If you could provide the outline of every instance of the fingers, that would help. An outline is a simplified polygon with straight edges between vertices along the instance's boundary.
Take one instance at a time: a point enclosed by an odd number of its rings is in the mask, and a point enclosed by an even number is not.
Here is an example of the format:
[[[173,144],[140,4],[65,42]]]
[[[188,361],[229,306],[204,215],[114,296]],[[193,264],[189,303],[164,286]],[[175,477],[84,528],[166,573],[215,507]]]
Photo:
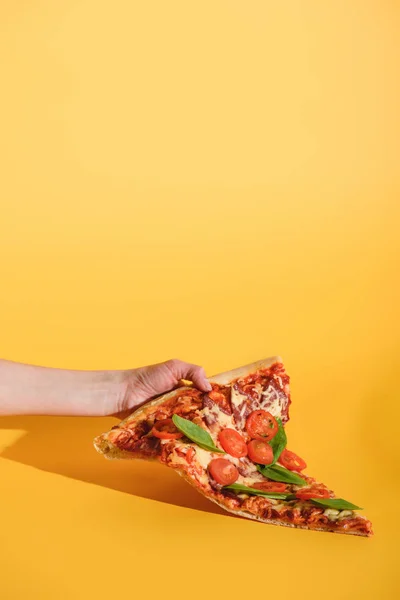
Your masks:
[[[211,391],[212,387],[208,381],[203,367],[198,366],[194,365],[188,365],[190,368],[188,372],[188,376],[184,377],[192,381],[196,387],[203,391]]]
[[[210,391],[212,388],[206,377],[206,375],[203,367],[181,361],[177,359],[174,359],[166,362],[166,364],[173,374],[178,379],[186,379],[192,381],[195,386],[202,391]]]

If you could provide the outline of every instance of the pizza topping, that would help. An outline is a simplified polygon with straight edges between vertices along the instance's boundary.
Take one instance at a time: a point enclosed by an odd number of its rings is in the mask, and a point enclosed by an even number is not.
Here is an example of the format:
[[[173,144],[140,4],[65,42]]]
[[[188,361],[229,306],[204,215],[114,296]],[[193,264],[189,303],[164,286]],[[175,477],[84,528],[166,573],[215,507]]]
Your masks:
[[[208,469],[212,478],[219,484],[225,486],[233,484],[239,477],[239,473],[237,469],[229,460],[222,458],[216,458],[211,461],[208,466]]]
[[[305,461],[294,453],[286,449],[282,451],[280,456],[279,461],[286,469],[293,471],[300,471],[304,470],[307,466]]]
[[[160,450],[160,440],[156,438],[152,438],[144,437],[137,439],[133,433],[129,430],[121,428],[117,428],[109,432],[107,439],[112,444],[121,450],[129,452],[137,452],[146,457],[157,456]]]
[[[339,510],[362,510],[361,508],[343,499],[339,498],[330,498],[322,499],[318,498],[314,498],[309,500],[317,506],[322,507]]]
[[[205,393],[204,398],[204,405],[201,411],[201,416],[212,434],[213,432],[216,436],[221,428],[232,428],[235,426],[232,414],[228,414],[220,405],[214,402]]]
[[[160,440],[156,438],[149,438],[145,437],[138,440],[124,443],[120,441],[116,442],[116,445],[120,448],[132,452],[136,452],[147,457],[155,456],[159,453],[160,449]]]
[[[145,418],[144,419],[134,424],[134,425],[130,422],[122,423],[119,425],[113,427],[112,430],[119,430],[124,429],[130,431],[131,435],[136,439],[138,439],[149,433],[151,430],[155,419],[149,421]]]
[[[296,492],[296,497],[301,500],[307,500],[315,498],[317,499],[330,498],[330,493],[328,489],[322,486],[315,486],[308,488],[304,488]]]
[[[279,389],[274,381],[271,381],[263,391],[262,394],[260,404],[261,408],[270,412],[275,415],[282,415],[282,418],[286,421],[288,420],[287,415],[287,409],[288,401],[287,394],[283,391]]]
[[[257,464],[268,465],[272,463],[274,458],[272,449],[268,442],[262,440],[254,439],[247,444],[248,455],[251,460]]]
[[[252,439],[268,441],[272,439],[276,434],[278,430],[278,424],[275,418],[269,412],[262,410],[254,410],[248,417],[246,423],[246,431]]]
[[[146,457],[150,457],[157,456],[160,451],[160,440],[156,438],[149,438],[145,437],[140,439],[136,441],[132,447],[127,449],[133,452],[136,452]]]
[[[255,400],[258,400],[260,397],[261,388],[260,384],[250,383],[242,386],[241,385],[241,390],[242,394],[246,395]]]
[[[308,503],[295,504],[289,500],[279,500],[266,497],[256,496],[250,496],[246,494],[238,492],[237,497],[240,501],[240,510],[249,512],[259,517],[266,519],[277,519],[283,524],[288,524],[296,526],[305,527],[309,529],[323,529],[329,531],[358,532],[367,536],[372,534],[371,523],[362,516],[352,513],[341,520],[334,514],[330,515],[325,511],[320,508],[310,506]],[[339,511],[332,511],[332,514],[336,512],[340,515]]]
[[[231,399],[232,409],[234,417],[235,422],[238,428],[242,430],[245,429],[246,420],[250,413],[259,407],[259,402],[253,398],[245,394],[242,394],[240,389],[238,383],[233,383],[231,391]]]
[[[285,483],[270,481],[266,481],[264,482],[260,482],[254,483],[251,487],[255,489],[260,490],[267,492],[274,492],[283,493],[287,491],[287,486]]]
[[[291,483],[296,485],[303,486],[307,485],[307,482],[301,477],[295,473],[288,470],[284,468],[277,464],[263,467],[259,466],[258,465],[257,470],[265,477],[274,481],[282,482],[287,483]]]
[[[231,415],[232,413],[232,409],[230,400],[231,396],[231,390],[230,386],[221,386],[212,382],[212,390],[204,395],[204,405],[210,407],[214,404],[218,405],[219,409],[226,414]]]
[[[347,518],[342,520],[338,519],[338,520],[335,524],[335,531],[352,532],[356,532],[360,534],[365,536],[369,536],[373,534],[371,522],[364,518],[359,515],[355,514],[352,518]]]
[[[242,436],[234,429],[227,428],[220,431],[218,438],[220,443],[222,447],[226,452],[232,456],[237,458],[241,458],[247,455],[247,446]]]
[[[120,448],[123,449],[127,446],[131,445],[135,440],[135,438],[132,432],[125,429],[115,428],[109,432],[108,437],[108,441]]]
[[[257,466],[250,460],[248,456],[241,458],[238,462],[240,465],[244,476],[248,476],[255,475],[259,478],[260,478],[257,471]],[[246,445],[246,451],[247,449],[247,443]]]
[[[178,431],[174,424],[172,419],[162,419],[164,420],[157,421],[154,425],[151,433],[154,436],[161,439],[180,439],[184,434]]]
[[[323,514],[330,520],[328,521],[335,521],[338,519],[340,512],[339,510],[331,509],[326,509]]]
[[[274,459],[272,464],[275,464],[278,460],[287,443],[287,437],[281,419],[277,418],[276,420],[278,424],[278,430],[276,434],[269,443],[273,451]]]
[[[213,456],[210,452],[203,449],[197,446],[192,447],[195,452],[195,457],[197,464],[198,464],[206,471],[208,467],[208,465],[213,458]]]
[[[208,393],[209,398],[211,398],[214,402],[219,403],[224,403],[225,401],[225,397],[222,393],[215,390],[212,390],[212,391]]]
[[[186,457],[186,459],[189,465],[190,464],[191,464],[196,454],[195,448],[191,447],[187,450]]]
[[[291,494],[287,494],[258,489],[253,487],[248,487],[244,485],[235,483],[233,484],[226,484],[225,489],[229,489],[238,493],[244,493],[250,495],[261,496],[273,499],[282,500],[289,500],[295,497]]]
[[[187,419],[182,418],[175,414],[174,413],[172,420],[178,430],[184,434],[188,438],[197,444],[202,448],[209,451],[223,453],[223,450],[219,449],[215,444],[209,433],[204,429],[198,425]]]
[[[329,521],[335,521],[339,522],[344,520],[342,519],[347,519],[354,516],[354,512],[351,510],[344,510],[340,511],[336,509],[331,509],[327,508],[324,512],[323,514],[328,517]],[[365,518],[360,515],[356,515],[359,519],[363,519]]]
[[[180,415],[187,415],[201,408],[202,402],[202,393],[198,389],[184,387],[178,391],[154,410],[148,414],[156,420],[161,420],[172,417],[172,414],[176,413]]]

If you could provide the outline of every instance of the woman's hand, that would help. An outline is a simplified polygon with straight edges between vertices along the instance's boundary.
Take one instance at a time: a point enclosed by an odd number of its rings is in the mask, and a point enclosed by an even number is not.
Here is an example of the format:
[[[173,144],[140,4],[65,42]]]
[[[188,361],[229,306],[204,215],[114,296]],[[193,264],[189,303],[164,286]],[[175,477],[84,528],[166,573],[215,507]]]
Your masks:
[[[101,416],[112,415],[123,417],[131,413],[139,405],[155,396],[171,390],[178,385],[181,379],[191,380],[200,390],[207,391],[211,389],[202,367],[174,359],[161,363],[130,370],[82,371],[48,368],[0,360],[0,415],[59,415],[82,416]]]
[[[179,383],[181,379],[190,380],[199,389],[203,391],[211,391],[211,384],[207,381],[204,369],[200,366],[192,364],[176,359],[172,359],[165,362],[136,369],[127,372],[126,391],[122,399],[115,408],[109,411],[122,419],[133,411],[135,407],[156,396],[174,389]]]

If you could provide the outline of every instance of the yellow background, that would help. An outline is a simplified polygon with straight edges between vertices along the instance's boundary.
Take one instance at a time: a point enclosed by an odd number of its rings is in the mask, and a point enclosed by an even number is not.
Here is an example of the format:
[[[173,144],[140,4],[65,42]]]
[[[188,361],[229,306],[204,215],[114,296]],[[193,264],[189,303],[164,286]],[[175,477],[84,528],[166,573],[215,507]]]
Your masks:
[[[209,375],[276,353],[282,354],[291,377],[293,402],[288,433],[291,447],[308,460],[309,473],[327,482],[342,496],[363,506],[374,524],[375,537],[369,540],[264,526],[225,515],[163,467],[141,463],[110,464],[92,450],[92,437],[113,425],[113,419],[0,418],[1,599],[70,599],[155,597],[166,598],[267,596],[338,599],[395,599],[399,581],[395,563],[399,537],[398,371],[399,241],[399,5],[393,1],[183,1],[2,0],[0,10],[0,202],[0,324],[2,357],[18,361],[78,369],[127,368],[177,357],[204,365]]]

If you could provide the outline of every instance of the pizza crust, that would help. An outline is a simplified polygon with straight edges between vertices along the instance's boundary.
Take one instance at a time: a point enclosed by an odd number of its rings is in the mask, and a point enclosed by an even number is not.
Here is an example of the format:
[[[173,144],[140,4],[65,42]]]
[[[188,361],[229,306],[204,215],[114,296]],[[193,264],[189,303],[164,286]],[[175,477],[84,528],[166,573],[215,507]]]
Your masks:
[[[274,364],[279,363],[283,364],[282,358],[278,356],[274,356],[266,359],[262,359],[258,361],[239,367],[235,369],[224,372],[211,377],[209,380],[212,383],[217,383],[221,385],[228,385],[233,380],[239,378],[244,377],[260,369],[264,369],[269,367]]]

